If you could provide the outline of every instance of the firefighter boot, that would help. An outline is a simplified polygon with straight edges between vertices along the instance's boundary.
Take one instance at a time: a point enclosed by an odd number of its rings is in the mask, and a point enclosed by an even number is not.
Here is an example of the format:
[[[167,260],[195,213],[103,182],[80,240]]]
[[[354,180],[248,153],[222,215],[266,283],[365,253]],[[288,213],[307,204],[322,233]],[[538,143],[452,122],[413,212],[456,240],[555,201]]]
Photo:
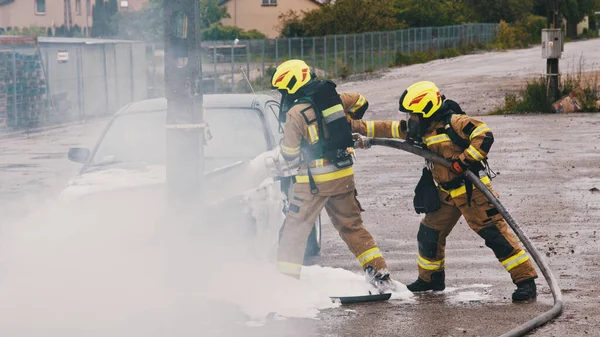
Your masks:
[[[513,292],[512,297],[513,302],[528,302],[534,300],[537,296],[536,285],[533,279],[529,279],[520,282],[516,284],[518,288]]]
[[[372,266],[367,266],[365,270],[366,276],[366,280],[375,287],[377,288],[380,293],[387,291],[396,291],[396,286],[393,281],[390,277],[389,272],[385,269],[375,271]]]
[[[431,290],[436,291],[443,291],[445,288],[445,271],[435,272],[431,274],[431,282],[427,282],[420,278],[419,278],[414,282],[406,286],[412,292],[422,292]]]

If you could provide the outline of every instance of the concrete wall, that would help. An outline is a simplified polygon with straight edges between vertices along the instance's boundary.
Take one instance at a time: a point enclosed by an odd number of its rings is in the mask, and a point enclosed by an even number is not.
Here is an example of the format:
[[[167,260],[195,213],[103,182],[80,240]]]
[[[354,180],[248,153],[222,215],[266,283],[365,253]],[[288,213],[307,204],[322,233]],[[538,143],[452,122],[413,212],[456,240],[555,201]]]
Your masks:
[[[222,22],[225,25],[235,26],[246,30],[255,29],[265,34],[270,38],[276,38],[279,34],[277,27],[279,24],[278,18],[281,13],[285,13],[291,10],[297,11],[315,9],[320,7],[317,3],[311,0],[277,0],[277,6],[262,6],[263,0],[229,0],[224,4],[231,18],[223,19]]]
[[[21,27],[38,26],[47,28],[52,27],[61,27],[64,23],[64,0],[15,0],[13,2],[0,6],[0,27],[4,28],[9,27]],[[91,28],[92,22],[92,5],[91,0],[71,0],[72,20],[73,25],[77,24],[83,30],[86,26]],[[36,11],[36,1],[45,1],[45,13],[40,13]],[[86,10],[89,14],[86,21]]]

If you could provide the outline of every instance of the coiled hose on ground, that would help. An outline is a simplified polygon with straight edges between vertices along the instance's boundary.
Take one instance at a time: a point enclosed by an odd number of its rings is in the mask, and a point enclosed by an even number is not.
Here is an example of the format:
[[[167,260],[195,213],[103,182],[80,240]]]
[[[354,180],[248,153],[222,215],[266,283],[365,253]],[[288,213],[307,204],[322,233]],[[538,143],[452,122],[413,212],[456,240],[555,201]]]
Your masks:
[[[551,309],[501,335],[503,337],[523,336],[534,329],[545,324],[562,313],[563,305],[562,294],[555,278],[546,262],[532,243],[506,209],[481,180],[472,171],[466,171],[466,177],[479,189],[496,208],[508,223],[529,252],[540,269],[550,287],[554,300],[554,304]],[[367,148],[373,145],[385,146],[406,151],[422,157],[434,163],[446,167],[450,167],[451,163],[443,158],[426,150],[397,139],[375,138],[361,137],[364,145]]]

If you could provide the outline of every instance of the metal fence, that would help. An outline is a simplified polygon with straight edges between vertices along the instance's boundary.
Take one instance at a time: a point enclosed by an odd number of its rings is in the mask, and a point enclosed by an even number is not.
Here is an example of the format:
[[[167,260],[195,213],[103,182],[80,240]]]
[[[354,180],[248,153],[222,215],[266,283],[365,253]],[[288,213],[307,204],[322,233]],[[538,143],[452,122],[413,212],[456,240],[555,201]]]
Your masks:
[[[229,41],[205,41],[202,45],[204,53],[203,64],[203,73],[205,80],[204,89],[210,92],[247,92],[251,90],[244,76],[249,78],[254,90],[268,89],[268,81],[277,65],[287,60],[297,58],[304,59],[313,69],[318,76],[329,78],[336,78],[359,73],[364,73],[396,65],[398,60],[419,53],[438,54],[447,49],[454,49],[493,42],[498,24],[467,24],[454,26],[415,28],[393,31],[319,37]],[[162,72],[162,55],[159,50],[156,54],[156,72],[152,80],[159,87],[163,81]]]
[[[0,59],[0,128],[4,127],[9,129],[24,128],[81,120],[115,113],[120,107],[130,102],[147,98],[148,94],[147,58],[145,44],[136,42],[87,39],[53,38],[39,38],[37,46],[12,46],[0,45],[0,57],[8,60],[3,63]],[[6,67],[6,76],[2,77],[2,64]]]
[[[164,96],[164,52],[144,43],[129,41],[63,38],[39,38],[38,45],[20,46],[0,44],[0,128],[24,128],[86,119],[115,113],[120,107],[130,102],[147,98]],[[498,24],[468,24],[455,26],[416,28],[395,31],[305,38],[229,41],[203,41],[203,72],[206,92],[247,92],[269,88],[269,80],[277,65],[289,59],[298,58],[305,59],[319,77],[334,78],[377,70],[399,64],[398,60],[413,56],[418,53],[438,54],[446,50],[493,42]],[[252,84],[252,88],[247,84],[246,75]]]

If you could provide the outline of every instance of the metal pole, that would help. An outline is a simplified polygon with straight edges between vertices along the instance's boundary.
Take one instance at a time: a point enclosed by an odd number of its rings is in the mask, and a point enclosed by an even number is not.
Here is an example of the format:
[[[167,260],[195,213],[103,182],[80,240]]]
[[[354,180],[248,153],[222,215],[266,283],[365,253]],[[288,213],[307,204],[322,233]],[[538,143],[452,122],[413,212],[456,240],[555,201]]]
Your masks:
[[[312,42],[312,62],[313,72],[317,73],[316,72],[316,66],[317,68],[316,59],[316,37],[313,37],[312,40],[313,44]]]
[[[382,61],[383,63],[382,56],[382,50],[383,52],[382,45],[382,32],[379,32],[378,35],[378,46],[379,52],[378,50],[379,58],[379,68],[382,68]]]
[[[338,68],[337,51],[337,37],[338,36],[334,35],[334,57],[335,71],[334,76],[337,76],[338,72]]]
[[[279,57],[278,52],[278,40],[276,37],[275,42],[275,66],[277,67],[279,65],[278,58]]]
[[[118,60],[117,55],[117,44],[113,44],[114,58],[114,64],[115,84],[115,88],[114,86],[115,94],[115,99],[117,106],[121,106],[121,103],[119,99],[119,74],[117,64]]]
[[[13,78],[13,106],[14,122],[14,126],[18,128],[18,121],[19,121],[17,109],[17,75],[16,54],[16,50],[13,50],[12,53]]]
[[[247,40],[246,50],[247,52],[247,70],[246,74],[248,77],[248,81],[250,81],[250,58],[251,60],[250,53],[250,48],[251,40]]]
[[[356,48],[357,41],[356,34],[353,34],[353,73],[356,74],[357,72],[357,46]]]
[[[234,81],[235,63],[235,58],[234,43],[232,40],[231,45],[231,77],[232,93],[234,90],[235,85]]]
[[[304,60],[304,49],[303,44],[304,38],[302,37],[300,38],[301,52],[301,59]]]
[[[363,50],[362,51],[363,69],[363,72],[366,72],[366,46],[365,48],[366,42],[366,33],[363,33],[362,36],[363,40],[362,47]]]
[[[325,76],[327,76],[327,43],[326,36],[323,37],[324,41],[324,68]]]
[[[135,78],[134,65],[133,48],[133,44],[131,43],[129,44],[130,48],[130,78],[131,102],[135,101],[134,89],[134,82]]]
[[[397,52],[397,31],[395,31],[393,32],[394,44],[393,43],[394,48],[393,55],[392,55],[394,59],[395,59]]]
[[[78,46],[77,51],[77,64],[78,70],[77,68],[78,78],[77,80],[78,84],[78,99],[79,117],[85,117],[84,101],[85,99],[83,87],[84,86],[83,67],[83,54],[82,56],[83,51],[81,46]],[[130,65],[133,65],[133,60],[132,55],[130,53]],[[131,84],[131,90],[133,94],[133,81]],[[131,75],[131,80],[133,80],[133,69]]]
[[[262,65],[261,76],[264,78],[266,74],[265,73],[265,48],[266,40],[263,39],[262,42],[262,48],[261,59]]]
[[[371,35],[371,46],[370,44],[371,52],[371,68],[373,69],[375,68],[374,51],[374,32],[371,32],[370,37]]]
[[[343,35],[344,41],[344,66],[348,67],[347,66],[347,35]]]
[[[292,48],[291,43],[292,39],[290,38],[286,39],[288,40],[288,60],[291,60],[292,58]]]
[[[214,92],[216,93],[218,89],[217,86],[218,73],[217,72],[217,61],[218,63],[217,54],[216,41],[213,41],[213,62],[214,82]]]
[[[110,102],[109,95],[108,86],[107,59],[106,48],[106,44],[102,44],[103,50],[103,65],[104,85],[104,90],[106,102],[106,109],[105,113],[106,113],[111,110],[109,103]]]
[[[404,30],[401,30],[400,33],[400,38],[401,52],[399,53],[404,54]]]

